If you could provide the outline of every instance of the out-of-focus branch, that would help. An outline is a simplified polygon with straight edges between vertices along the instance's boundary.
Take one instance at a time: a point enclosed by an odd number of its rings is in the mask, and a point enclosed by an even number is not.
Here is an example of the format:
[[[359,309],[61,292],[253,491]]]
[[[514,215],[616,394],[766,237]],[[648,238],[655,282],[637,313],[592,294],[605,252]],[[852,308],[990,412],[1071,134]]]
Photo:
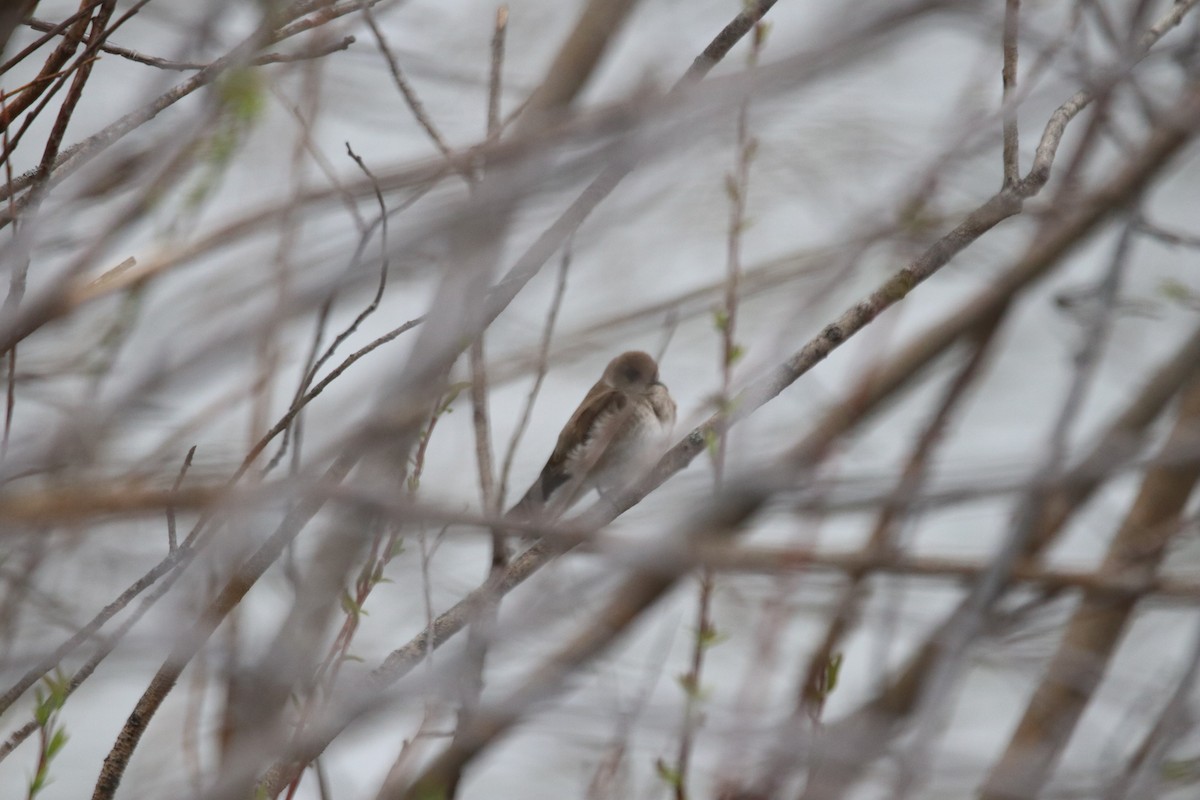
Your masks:
[[[1137,598],[1119,598],[1088,596],[1073,614],[1060,645],[1004,753],[987,778],[981,796],[985,800],[1010,800],[1035,796],[1049,778],[1078,721],[1101,680],[1135,606]],[[1177,529],[1179,517],[1200,475],[1200,457],[1188,463],[1154,468],[1146,474],[1137,497],[1111,544],[1099,572],[1103,576],[1120,576],[1128,580],[1152,580]],[[1200,444],[1200,381],[1194,381],[1183,395],[1176,422],[1165,446],[1179,448]]]
[[[321,504],[319,499],[305,498],[287,515],[276,530],[236,571],[207,609],[193,624],[188,632],[179,639],[135,706],[105,760],[94,790],[93,800],[110,800],[115,794],[129,760],[153,716],[176,683],[183,670],[229,613],[239,604],[245,595],[319,509]],[[329,485],[341,482],[353,467],[357,459],[344,457],[334,462],[321,479],[321,483]]]
[[[362,14],[376,40],[379,49],[384,56],[395,84],[420,127],[424,130],[439,152],[447,159],[447,163],[459,170],[469,184],[474,176],[464,167],[459,167],[455,164],[453,152],[434,123],[414,90],[405,77],[394,54],[377,22],[369,4],[362,3]]]
[[[49,177],[51,185],[59,182],[89,161],[95,156],[175,103],[215,80],[231,68],[244,65],[251,61],[262,46],[275,43],[360,8],[357,2],[323,10],[309,19],[310,24],[303,26],[282,24],[318,9],[321,5],[305,0],[299,0],[277,15],[271,15],[267,25],[260,27],[225,55],[200,69],[197,74],[174,87],[146,105],[124,116],[98,132],[70,147],[55,158]],[[0,191],[0,199],[9,199],[10,193],[23,191],[31,185],[39,173],[35,171],[19,177]],[[26,198],[21,198],[16,207],[18,212],[25,207]],[[89,7],[98,4],[102,0],[83,0]]]
[[[548,370],[549,353],[556,322],[565,292],[571,260],[571,245],[569,241],[564,249],[558,272],[554,295],[548,310],[539,345],[536,365],[534,369],[534,379],[522,409],[521,415],[510,439],[502,467],[498,495],[501,505],[505,503],[509,478],[518,445],[530,422],[533,407],[539,394]]]
[[[730,408],[734,366],[743,353],[736,339],[739,312],[743,233],[748,226],[747,213],[750,171],[758,143],[750,129],[751,93],[747,94],[737,109],[734,166],[725,176],[724,183],[730,207],[726,243],[726,275],[723,306],[714,314],[720,338],[717,366],[720,382],[716,406],[723,410]],[[689,670],[678,679],[684,698],[684,706],[674,767],[671,773],[675,800],[687,800],[689,793],[690,766],[695,742],[702,724],[701,705],[705,696],[702,685],[706,655],[718,635],[712,613],[714,577],[710,569],[700,571],[696,613]],[[714,489],[721,489],[725,471],[729,434],[727,430],[718,437],[712,457]],[[747,63],[748,70],[758,65],[767,34],[766,24],[759,22],[753,29]]]
[[[1160,712],[1129,761],[1126,769],[1109,785],[1103,800],[1131,800],[1135,798],[1161,796],[1167,792],[1167,771],[1165,761],[1172,747],[1191,724],[1191,699],[1200,669],[1200,626],[1195,626],[1195,641],[1186,665],[1171,694],[1163,704]]]
[[[1008,188],[1014,186],[1019,179],[1019,138],[1015,92],[1017,83],[1018,40],[1020,0],[1006,0],[1003,36],[1003,65],[1002,74],[1003,98],[1003,187]]]
[[[144,283],[171,269],[237,241],[290,214],[297,203],[286,203],[239,215],[237,220],[204,236],[181,251],[147,261],[103,287],[89,287],[86,281],[69,285],[0,330],[0,349],[12,341],[19,341],[47,322],[63,317],[81,305],[127,287]],[[491,166],[516,163],[558,141],[624,129],[644,115],[677,102],[679,95],[674,92],[656,102],[622,103],[597,115],[584,113],[556,123],[547,117],[509,140],[468,149],[454,158],[455,164],[470,164],[482,158]],[[565,212],[531,245],[496,286],[490,300],[492,309],[502,309],[635,166],[627,157],[609,165]],[[938,5],[938,0],[924,0],[872,21],[863,29],[852,29],[844,39],[829,43],[831,57],[848,61],[862,55],[862,42],[893,36],[900,27],[919,18],[919,12]],[[444,158],[436,162],[411,165],[392,172],[380,171],[378,183],[386,191],[404,187],[428,187],[446,177],[450,171]],[[698,81],[733,44],[728,33],[751,28],[758,12],[774,4],[766,1],[739,15],[706,50],[687,73]],[[782,87],[786,78],[789,85],[797,81],[796,71],[806,69],[814,75],[818,64],[827,68],[828,64],[803,54],[765,68]],[[311,209],[332,200],[375,191],[368,182],[335,189],[314,189],[297,202]],[[694,79],[686,78],[677,83],[676,90],[686,89]],[[737,84],[739,79],[721,78],[722,83]]]
[[[589,0],[565,41],[561,44],[542,82],[532,95],[517,123],[517,132],[523,132],[543,122],[542,115],[558,113],[567,107],[581,91],[595,70],[601,56],[618,33],[638,0]]]
[[[481,331],[469,346],[468,359],[471,381],[470,391],[477,466],[482,506],[486,514],[498,514],[503,500],[497,493],[489,411],[489,388],[484,349],[485,333]],[[495,597],[477,607],[468,633],[465,657],[467,664],[458,683],[458,726],[468,725],[478,706],[484,688],[488,649],[494,633],[499,607],[499,598]],[[497,12],[492,40],[487,113],[487,139],[499,137],[501,130],[499,111],[501,80],[507,20],[507,8],[503,6]],[[491,528],[491,556],[485,584],[493,583],[501,577],[509,562],[507,536],[501,528]],[[395,792],[399,785],[391,772],[377,794],[381,798]],[[457,795],[460,776],[456,775],[445,786],[445,796],[452,799]]]
[[[845,575],[851,582],[872,572],[954,583],[977,578],[992,567],[988,561],[927,556],[908,556],[897,554],[874,554],[863,551],[846,553],[824,552],[815,549],[715,544],[699,548],[695,555],[695,563],[706,565],[722,572],[758,574],[777,574],[812,571]],[[1014,582],[1048,590],[1078,590],[1094,597],[1127,600],[1151,600],[1188,606],[1200,602],[1200,580],[1139,574],[1116,574],[1102,570],[1082,570],[1060,569],[1025,562],[1015,568],[1011,577]]]
[[[2,54],[15,28],[34,11],[38,0],[15,0],[0,8],[0,52]]]
[[[355,36],[346,36],[341,39],[322,43],[294,53],[265,53],[254,58],[248,62],[248,66],[260,66],[272,64],[290,63],[318,58],[347,49],[356,42]],[[106,43],[100,47],[100,51],[138,63],[169,71],[189,72],[201,70],[211,66],[211,62],[191,62],[175,61],[145,54],[128,48]],[[35,30],[45,32],[58,32],[61,26],[44,20],[33,18],[26,21],[26,25]]]
[[[79,46],[94,9],[103,0],[81,0],[78,10],[58,27],[65,37],[46,60],[38,76],[27,85],[25,89],[5,99],[5,104],[0,116],[0,128],[7,129],[15,118],[33,104],[50,86]],[[4,66],[13,64],[16,57]],[[17,56],[23,57],[24,53]]]
[[[290,408],[253,446],[232,480],[236,481],[275,436],[282,433],[283,438],[276,453],[265,467],[264,473],[274,470],[288,449],[289,437],[295,430],[299,448],[299,428],[302,411],[317,395],[313,393],[327,384],[358,358],[349,357],[316,387],[311,386],[319,370],[379,307],[387,286],[390,263],[388,240],[389,229],[388,210],[377,179],[362,157],[357,154],[347,141],[346,152],[373,185],[376,202],[379,208],[380,254],[379,275],[374,294],[367,304],[344,329],[339,332],[318,357],[317,353],[334,300],[332,293],[322,304],[310,354],[301,379],[295,391]],[[360,233],[359,243],[351,259],[351,266],[358,264],[376,226],[364,226]],[[394,338],[408,328],[401,326],[390,338],[386,335],[367,346],[372,349]]]
[[[501,5],[497,10],[490,54],[489,86],[486,130],[489,137],[497,136],[502,128],[500,107],[502,98],[503,69],[508,19],[508,5]]]

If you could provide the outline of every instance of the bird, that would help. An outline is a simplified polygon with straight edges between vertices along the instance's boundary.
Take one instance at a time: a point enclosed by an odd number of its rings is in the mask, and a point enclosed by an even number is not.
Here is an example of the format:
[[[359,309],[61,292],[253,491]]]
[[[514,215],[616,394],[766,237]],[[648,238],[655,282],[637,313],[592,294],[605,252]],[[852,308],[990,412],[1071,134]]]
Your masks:
[[[510,516],[529,517],[541,515],[556,516],[564,512],[591,489],[596,489],[602,496],[631,482],[664,444],[674,426],[676,405],[665,384],[659,380],[658,365],[653,357],[643,351],[627,351],[611,359],[600,379],[589,391],[559,434],[555,448],[537,478],[522,498],[509,512]]]

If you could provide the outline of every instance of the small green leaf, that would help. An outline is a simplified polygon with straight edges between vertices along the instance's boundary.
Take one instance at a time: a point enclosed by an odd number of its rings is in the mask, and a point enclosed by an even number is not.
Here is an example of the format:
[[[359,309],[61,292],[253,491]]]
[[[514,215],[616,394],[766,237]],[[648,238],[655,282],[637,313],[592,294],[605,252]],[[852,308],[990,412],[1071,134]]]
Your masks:
[[[724,177],[724,186],[725,192],[730,201],[736,203],[740,199],[741,191],[735,176],[727,173]]]
[[[365,616],[367,613],[355,599],[351,596],[349,592],[344,590],[342,595],[341,602],[342,608],[346,613],[355,617]]]
[[[771,30],[771,23],[759,21],[755,26],[754,31],[753,47],[758,50],[764,45]]]
[[[69,692],[70,684],[70,677],[65,673],[61,667],[56,667],[55,671],[51,674],[44,677],[43,679],[50,691],[52,696],[57,700],[59,708],[64,703]]]
[[[746,142],[743,149],[743,159],[748,163],[754,160],[758,151],[760,142],[757,137],[750,137]]]
[[[472,384],[468,381],[463,381],[454,383],[447,387],[444,399],[439,409],[438,414],[447,413],[450,406],[462,391],[469,389]]]
[[[415,789],[415,794],[418,800],[447,800],[448,795],[445,787],[441,785],[429,785],[426,783],[421,783]]]
[[[745,354],[745,347],[735,343],[730,349],[728,356],[727,363],[731,366],[737,363]]]
[[[1182,303],[1190,303],[1195,302],[1200,295],[1181,281],[1173,278],[1169,278],[1161,281],[1159,289],[1164,297],[1175,302]]]
[[[708,693],[699,682],[694,673],[691,672],[678,675],[676,679],[678,683],[690,700],[695,701],[703,701],[708,695]]]
[[[664,759],[658,758],[655,763],[655,768],[658,775],[667,785],[673,788],[678,788],[682,783],[682,778],[679,772],[667,764]]]
[[[834,691],[837,687],[840,675],[840,670],[843,663],[843,655],[840,651],[832,654],[828,660],[825,671],[825,680],[824,693],[826,696]]]
[[[59,727],[51,737],[48,743],[46,751],[46,756],[47,760],[53,758],[65,745],[69,738],[64,728]]]
[[[218,81],[216,87],[221,104],[237,121],[246,124],[252,124],[260,117],[265,107],[265,91],[259,70],[251,67],[244,67],[239,69],[231,69]]]
[[[697,632],[697,641],[699,646],[706,649],[713,647],[722,643],[729,639],[728,635],[720,633],[714,626],[709,626],[704,630]]]
[[[38,687],[34,689],[35,703],[34,715],[36,724],[40,727],[44,727],[47,723],[54,710],[47,704],[45,696]]]
[[[1173,782],[1191,782],[1200,777],[1200,757],[1192,757],[1194,758],[1164,760],[1161,769],[1162,776],[1165,780]]]

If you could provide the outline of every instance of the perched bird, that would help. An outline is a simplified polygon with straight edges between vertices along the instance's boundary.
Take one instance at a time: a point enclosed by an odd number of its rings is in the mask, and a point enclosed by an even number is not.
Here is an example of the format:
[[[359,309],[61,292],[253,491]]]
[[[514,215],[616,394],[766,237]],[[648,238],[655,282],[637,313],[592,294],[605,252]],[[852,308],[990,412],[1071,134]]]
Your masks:
[[[676,406],[665,385],[660,381],[656,361],[644,351],[628,351],[614,358],[574,412],[559,435],[556,446],[536,481],[509,513],[522,516],[548,513],[552,516],[562,513],[591,488],[601,493],[622,487],[637,476],[664,443],[674,425]]]

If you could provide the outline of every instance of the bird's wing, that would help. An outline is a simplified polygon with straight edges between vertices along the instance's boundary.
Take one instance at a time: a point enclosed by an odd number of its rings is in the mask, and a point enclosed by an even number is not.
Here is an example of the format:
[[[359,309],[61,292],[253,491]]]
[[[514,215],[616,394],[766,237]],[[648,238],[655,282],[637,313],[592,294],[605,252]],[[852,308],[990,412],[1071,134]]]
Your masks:
[[[555,449],[549,458],[538,479],[543,499],[548,499],[551,493],[573,477],[567,471],[567,461],[577,449],[586,444],[595,433],[597,420],[604,415],[611,415],[621,412],[629,402],[624,393],[614,389],[599,381],[587,394],[564,428],[558,439]]]

